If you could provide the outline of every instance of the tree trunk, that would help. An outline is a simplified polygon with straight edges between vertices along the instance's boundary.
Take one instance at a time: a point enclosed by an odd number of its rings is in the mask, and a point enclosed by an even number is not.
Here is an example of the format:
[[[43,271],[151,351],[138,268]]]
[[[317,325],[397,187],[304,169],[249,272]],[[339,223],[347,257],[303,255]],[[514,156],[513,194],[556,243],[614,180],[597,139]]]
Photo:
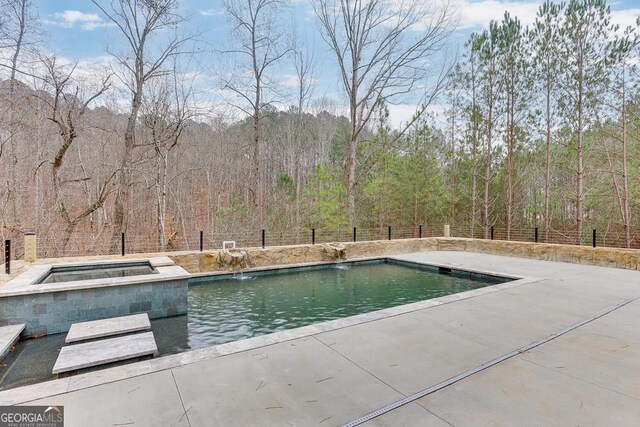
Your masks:
[[[135,145],[135,130],[138,114],[142,101],[142,81],[137,84],[137,91],[134,95],[132,102],[132,106],[124,136],[124,150],[120,165],[119,182],[114,205],[114,212],[113,216],[114,222],[114,226],[112,232],[112,249],[117,250],[120,234],[127,231],[127,214],[129,207],[131,182],[132,178],[131,166],[131,162]]]
[[[583,204],[584,200],[583,179],[584,175],[583,160],[583,139],[584,135],[583,124],[584,102],[583,99],[584,71],[580,63],[578,87],[577,114],[578,124],[577,147],[577,162],[576,185],[576,244],[580,245],[582,241],[583,221]]]
[[[549,243],[549,236],[551,224],[550,211],[550,173],[551,151],[551,76],[549,72],[549,66],[547,63],[546,90],[546,142],[545,171],[544,194],[544,237],[545,243]]]
[[[477,103],[475,63],[472,61],[471,68],[471,90],[472,88],[471,99],[472,102],[471,107],[472,145],[472,172],[471,195],[471,238],[475,238],[475,232],[477,209],[477,191],[478,145],[479,128],[478,124]]]
[[[513,154],[514,142],[514,100],[513,87],[511,87],[507,96],[507,130],[508,134],[507,137],[507,199],[506,226],[506,239],[511,240],[511,229],[513,218],[513,186],[514,164]]]
[[[159,250],[163,253],[166,249],[166,173],[166,160],[160,152],[158,148],[156,163],[156,183],[157,203],[156,207],[157,215],[157,229]]]
[[[630,249],[631,245],[630,218],[629,196],[628,177],[627,143],[626,116],[626,98],[625,75],[623,74],[622,100],[621,121],[621,130],[622,136],[621,140],[622,146],[622,173],[623,183],[622,194],[623,216],[623,225],[625,240],[625,246]],[[624,68],[623,73],[625,73]]]
[[[252,210],[257,214],[260,221],[260,225],[264,227],[264,220],[260,190],[260,127],[261,79],[254,61],[254,72],[256,88],[253,110],[252,144],[253,148],[251,168],[251,180],[250,185]]]
[[[356,206],[355,197],[357,150],[358,141],[357,128],[357,110],[355,98],[352,98],[350,103],[351,135],[349,143],[349,149],[347,161],[347,184],[348,206],[348,217],[349,227],[354,227],[356,220],[355,214]]]
[[[17,176],[18,162],[16,137],[18,125],[16,114],[16,110],[17,100],[15,99],[17,66],[22,47],[24,37],[26,30],[27,8],[27,1],[21,1],[20,8],[19,29],[14,52],[11,58],[11,66],[9,88],[10,110],[9,137],[9,141],[11,173],[11,182],[12,210],[14,225],[14,229],[20,229],[21,225],[21,219],[19,189]]]
[[[471,231],[471,238],[475,238],[476,215],[477,207],[477,159],[477,146],[474,144],[473,151],[472,181],[471,186]]]
[[[484,188],[483,211],[483,222],[484,238],[489,239],[489,188],[491,177],[492,155],[492,134],[493,106],[489,106],[487,129],[487,141],[485,165]],[[491,93],[489,97],[493,97]]]
[[[451,201],[449,219],[449,223],[451,224],[456,222],[456,213],[457,191],[458,169],[456,157],[455,130],[455,122],[456,106],[454,100],[452,121],[451,130],[451,145],[452,165],[451,188]]]

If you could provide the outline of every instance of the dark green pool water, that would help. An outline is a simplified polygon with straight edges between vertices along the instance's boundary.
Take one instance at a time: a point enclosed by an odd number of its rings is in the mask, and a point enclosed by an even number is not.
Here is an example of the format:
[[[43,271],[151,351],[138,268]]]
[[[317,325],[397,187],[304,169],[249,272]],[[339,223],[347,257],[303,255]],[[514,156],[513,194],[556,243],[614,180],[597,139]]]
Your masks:
[[[190,348],[198,348],[251,337],[410,303],[483,287],[489,283],[468,278],[456,277],[388,263],[378,263],[369,265],[347,264],[342,268],[326,268],[295,273],[262,276],[250,281],[226,280],[190,286],[188,323]]]
[[[334,266],[311,269],[289,269],[287,273],[265,273],[252,280],[209,279],[200,277],[189,286],[188,315],[155,320],[151,324],[160,353],[164,355],[210,346],[340,318],[466,291],[505,281],[504,279],[455,271],[451,274],[439,274],[437,268],[413,268],[388,262],[342,264],[340,269]],[[6,366],[0,367],[0,390],[52,379],[51,371],[66,333],[22,341],[4,361]]]

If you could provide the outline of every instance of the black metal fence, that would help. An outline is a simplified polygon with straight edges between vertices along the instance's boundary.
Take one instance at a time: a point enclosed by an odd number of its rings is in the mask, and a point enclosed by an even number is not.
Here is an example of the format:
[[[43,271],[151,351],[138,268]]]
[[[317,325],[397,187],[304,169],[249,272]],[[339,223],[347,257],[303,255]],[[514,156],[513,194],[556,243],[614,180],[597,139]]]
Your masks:
[[[62,232],[48,229],[46,235],[37,236],[37,258],[51,258],[75,256],[89,256],[205,250],[222,248],[223,241],[235,241],[237,247],[260,247],[339,242],[389,240],[443,236],[444,224],[421,224],[413,226],[347,227],[336,229],[306,228],[275,231],[267,229],[210,230],[194,230],[190,232],[176,233],[166,237],[163,244],[159,238],[148,234],[137,234],[133,232],[120,233],[114,237],[112,233],[106,231],[86,232],[76,232],[65,242]],[[575,230],[566,229],[562,230],[552,229],[546,233],[539,227],[507,229],[503,227],[492,226],[487,230],[486,239],[530,242],[572,244],[623,248],[628,246],[623,233],[604,230],[585,229],[578,243]],[[24,255],[24,236],[12,238],[11,243],[5,242],[5,259],[21,259]],[[450,225],[451,237],[485,238],[484,228]],[[640,249],[640,235],[633,235],[631,241],[630,248]]]

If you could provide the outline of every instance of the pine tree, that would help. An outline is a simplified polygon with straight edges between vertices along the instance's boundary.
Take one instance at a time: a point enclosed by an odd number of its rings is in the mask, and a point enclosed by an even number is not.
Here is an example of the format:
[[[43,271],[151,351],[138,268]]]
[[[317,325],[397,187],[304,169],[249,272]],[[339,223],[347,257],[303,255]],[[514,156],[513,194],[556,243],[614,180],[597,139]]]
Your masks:
[[[564,4],[557,4],[548,0],[540,6],[531,33],[531,42],[533,50],[534,66],[534,71],[536,79],[536,87],[540,89],[543,100],[544,134],[545,146],[543,212],[544,224],[543,229],[544,241],[548,243],[551,224],[550,198],[551,194],[551,161],[552,133],[555,123],[556,100],[558,88],[557,78],[559,59],[558,50],[561,40],[560,20],[563,12]]]
[[[585,214],[584,209],[585,194],[584,181],[585,174],[584,159],[585,132],[592,119],[592,114],[597,104],[599,96],[602,92],[607,67],[610,61],[610,39],[615,29],[610,20],[610,9],[605,0],[571,0],[566,7],[564,15],[564,25],[561,31],[561,84],[563,91],[561,103],[565,119],[573,130],[577,160],[576,170],[575,217],[576,227],[575,244],[582,243],[582,234]]]

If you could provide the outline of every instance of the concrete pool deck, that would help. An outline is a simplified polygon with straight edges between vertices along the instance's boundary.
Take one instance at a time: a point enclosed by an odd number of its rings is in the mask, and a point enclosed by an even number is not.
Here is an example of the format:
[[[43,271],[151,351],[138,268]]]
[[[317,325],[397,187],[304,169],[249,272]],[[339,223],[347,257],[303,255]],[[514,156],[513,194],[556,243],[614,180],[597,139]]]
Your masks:
[[[89,379],[85,387],[69,392],[71,378],[0,392],[0,403],[65,405],[66,426],[131,424],[140,425],[341,425],[355,419],[592,317],[596,314],[640,294],[640,273],[636,271],[472,253],[441,251],[395,256],[401,259],[493,271],[509,275],[535,277],[539,280],[397,315],[232,354],[218,356],[143,375],[126,378],[133,365],[118,367],[122,379],[93,387]],[[370,421],[369,425],[629,425],[640,425],[640,300],[636,300],[531,350],[508,359]],[[33,400],[45,388],[49,397]]]

